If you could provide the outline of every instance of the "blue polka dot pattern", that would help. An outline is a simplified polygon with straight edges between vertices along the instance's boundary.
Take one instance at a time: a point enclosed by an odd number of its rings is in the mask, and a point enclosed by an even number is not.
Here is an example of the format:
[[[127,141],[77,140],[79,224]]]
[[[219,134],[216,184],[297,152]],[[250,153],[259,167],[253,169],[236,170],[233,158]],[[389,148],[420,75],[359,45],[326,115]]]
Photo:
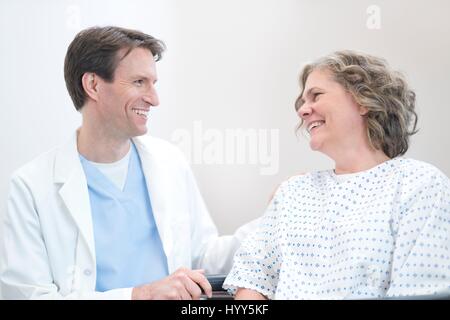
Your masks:
[[[320,171],[290,178],[279,187],[257,230],[247,237],[235,255],[233,267],[224,284],[224,288],[233,293],[237,287],[256,290],[271,299],[358,299],[413,295],[426,295],[450,293],[450,180],[440,171],[432,165],[419,161],[400,157],[385,162],[369,170],[353,174],[336,175],[333,170]]]

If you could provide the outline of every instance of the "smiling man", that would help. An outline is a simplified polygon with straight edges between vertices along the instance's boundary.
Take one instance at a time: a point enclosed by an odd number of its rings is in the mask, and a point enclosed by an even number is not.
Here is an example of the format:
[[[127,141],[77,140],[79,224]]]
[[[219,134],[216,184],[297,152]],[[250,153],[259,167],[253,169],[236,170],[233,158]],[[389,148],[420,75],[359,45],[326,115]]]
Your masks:
[[[181,152],[167,142],[147,135],[147,120],[150,109],[160,104],[156,90],[157,74],[155,65],[165,48],[163,42],[141,32],[115,27],[95,27],[81,31],[69,46],[65,61],[64,73],[67,87],[75,107],[82,115],[82,125],[67,143],[40,156],[14,173],[11,182],[4,232],[0,281],[4,298],[16,299],[42,298],[99,299],[198,299],[203,292],[211,296],[211,287],[206,278],[205,273],[225,273],[230,269],[232,257],[251,224],[240,228],[234,236],[219,237],[199,192],[192,173]]]

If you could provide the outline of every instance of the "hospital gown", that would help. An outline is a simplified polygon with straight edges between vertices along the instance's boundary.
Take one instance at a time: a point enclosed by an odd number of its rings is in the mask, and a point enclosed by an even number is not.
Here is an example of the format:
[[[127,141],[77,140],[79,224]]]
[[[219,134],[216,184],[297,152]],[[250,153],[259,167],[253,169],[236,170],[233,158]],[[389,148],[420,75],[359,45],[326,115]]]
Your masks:
[[[438,295],[450,293],[450,181],[444,174],[432,165],[419,161],[400,157],[385,162],[369,170],[352,174],[336,175],[333,170],[315,172],[290,178],[279,187],[266,212],[258,229],[248,236],[236,254],[233,267],[223,286],[233,293],[237,287],[253,289],[271,299],[364,299],[418,295]]]

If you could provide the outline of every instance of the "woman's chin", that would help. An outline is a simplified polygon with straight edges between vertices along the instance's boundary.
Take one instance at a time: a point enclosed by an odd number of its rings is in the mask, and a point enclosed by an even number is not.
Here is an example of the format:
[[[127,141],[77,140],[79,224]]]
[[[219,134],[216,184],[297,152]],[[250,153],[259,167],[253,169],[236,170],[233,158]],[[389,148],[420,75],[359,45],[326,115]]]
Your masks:
[[[322,143],[319,141],[314,140],[316,139],[312,139],[310,142],[310,146],[311,150],[316,151],[320,151],[321,147],[322,147]]]

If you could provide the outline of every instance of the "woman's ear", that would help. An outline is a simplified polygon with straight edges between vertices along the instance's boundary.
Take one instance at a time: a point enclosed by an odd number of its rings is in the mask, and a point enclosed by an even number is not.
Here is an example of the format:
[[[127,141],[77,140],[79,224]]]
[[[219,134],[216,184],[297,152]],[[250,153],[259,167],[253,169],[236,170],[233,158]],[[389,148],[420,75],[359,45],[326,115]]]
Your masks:
[[[366,107],[362,106],[359,107],[359,112],[361,116],[363,116],[367,114],[368,113],[368,109]]]
[[[82,77],[82,85],[84,90],[88,96],[90,98],[95,101],[99,100],[98,99],[98,80],[99,80],[98,76],[94,73],[84,73]]]

